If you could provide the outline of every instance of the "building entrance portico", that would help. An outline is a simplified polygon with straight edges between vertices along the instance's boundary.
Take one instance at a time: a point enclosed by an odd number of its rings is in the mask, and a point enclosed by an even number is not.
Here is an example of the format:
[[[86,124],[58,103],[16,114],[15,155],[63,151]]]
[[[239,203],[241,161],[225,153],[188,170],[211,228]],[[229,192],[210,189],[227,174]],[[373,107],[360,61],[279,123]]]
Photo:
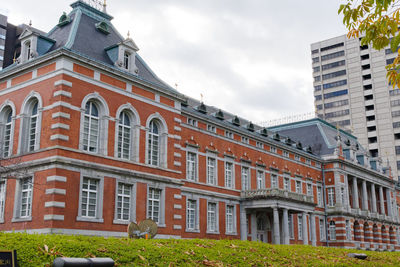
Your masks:
[[[272,192],[265,190],[253,190],[241,192],[245,199],[242,203],[240,212],[241,228],[241,240],[247,240],[248,236],[248,229],[250,229],[251,240],[254,240],[276,244],[289,244],[290,236],[289,224],[294,222],[288,219],[293,214],[300,214],[302,222],[298,224],[302,226],[300,230],[303,236],[303,243],[307,245],[310,238],[313,245],[316,245],[315,218],[313,214],[315,205],[312,197],[302,194],[290,195],[280,190],[274,190],[277,192]],[[250,228],[245,224],[249,216]],[[311,233],[308,232],[311,228]]]

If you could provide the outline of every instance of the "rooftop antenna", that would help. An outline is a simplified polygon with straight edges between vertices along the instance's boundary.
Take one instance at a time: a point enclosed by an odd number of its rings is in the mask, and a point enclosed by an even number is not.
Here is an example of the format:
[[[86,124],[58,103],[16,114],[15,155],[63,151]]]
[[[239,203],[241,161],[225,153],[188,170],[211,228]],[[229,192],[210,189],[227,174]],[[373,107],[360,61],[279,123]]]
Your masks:
[[[106,6],[107,8],[107,5],[106,0],[104,0],[103,5],[103,12],[106,13],[107,13]]]

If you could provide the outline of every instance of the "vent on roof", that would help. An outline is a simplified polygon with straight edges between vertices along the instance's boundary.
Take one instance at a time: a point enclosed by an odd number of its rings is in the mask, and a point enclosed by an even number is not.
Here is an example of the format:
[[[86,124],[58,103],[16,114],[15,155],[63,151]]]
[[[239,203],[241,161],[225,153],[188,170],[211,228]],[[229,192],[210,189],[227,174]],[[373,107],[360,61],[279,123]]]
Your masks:
[[[100,22],[95,24],[96,28],[96,29],[105,34],[109,34],[110,33],[109,29],[109,25],[104,21]]]
[[[263,128],[261,131],[261,135],[267,137],[268,136],[268,132],[266,128]]]
[[[273,139],[277,141],[280,141],[280,135],[277,133],[276,132],[273,136]]]
[[[255,128],[253,123],[251,122],[247,125],[247,129],[252,132],[254,132]]]
[[[217,113],[216,111],[215,117],[218,119],[223,120],[224,120],[224,114],[221,110],[220,108]]]
[[[303,147],[302,148],[302,143],[301,142],[297,142],[296,145],[297,150],[298,149],[302,149]]]
[[[310,153],[311,155],[313,152],[311,146],[308,146],[306,150],[306,152]]]
[[[232,121],[232,124],[236,126],[240,126],[240,121],[238,117],[236,115]]]
[[[351,145],[350,140],[347,139],[345,142],[346,147],[347,146],[350,146]]]
[[[207,112],[207,109],[205,105],[203,104],[205,103],[201,103],[197,108],[198,111],[204,114],[208,113]]]
[[[285,142],[287,145],[291,145],[292,143],[292,142],[291,138],[288,137]]]
[[[62,15],[59,19],[59,24],[58,22],[57,26],[61,27],[66,25],[70,23],[71,21],[71,19],[64,11]]]
[[[181,105],[184,107],[187,107],[188,106],[188,102],[187,99],[183,101],[182,101]]]

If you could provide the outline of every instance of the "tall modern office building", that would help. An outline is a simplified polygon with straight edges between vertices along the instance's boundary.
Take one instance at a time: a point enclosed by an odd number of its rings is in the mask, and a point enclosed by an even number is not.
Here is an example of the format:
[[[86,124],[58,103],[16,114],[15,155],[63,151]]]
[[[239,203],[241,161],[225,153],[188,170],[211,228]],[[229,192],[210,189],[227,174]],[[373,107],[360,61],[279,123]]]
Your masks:
[[[315,107],[318,116],[355,135],[363,146],[369,151],[371,157],[380,157],[384,162],[389,161],[394,179],[398,179],[400,167],[400,89],[394,89],[387,83],[385,66],[393,62],[396,55],[389,48],[378,51],[369,46],[362,46],[359,39],[350,39],[345,35],[311,44],[311,50],[314,84]]]

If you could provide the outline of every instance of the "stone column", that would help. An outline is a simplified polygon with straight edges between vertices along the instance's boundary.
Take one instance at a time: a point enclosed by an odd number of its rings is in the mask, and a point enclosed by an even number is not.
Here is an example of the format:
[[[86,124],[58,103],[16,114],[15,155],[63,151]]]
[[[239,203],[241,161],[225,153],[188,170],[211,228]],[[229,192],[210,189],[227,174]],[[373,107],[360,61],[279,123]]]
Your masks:
[[[257,220],[256,213],[254,210],[251,214],[251,240],[253,241],[257,241]]]
[[[353,207],[354,209],[358,209],[359,208],[358,191],[357,178],[355,177],[353,177]]]
[[[388,216],[391,216],[389,217],[393,216],[392,211],[392,207],[391,194],[391,190],[388,188],[386,188],[386,196],[387,202]]]
[[[362,180],[362,209],[364,210],[368,210],[368,197],[366,181],[364,180]]]
[[[311,230],[311,241],[313,246],[316,246],[316,229],[315,220],[315,216],[312,212],[311,217],[311,226],[310,224]]]
[[[377,211],[376,193],[375,189],[375,185],[373,182],[371,185],[371,193],[372,197],[371,195],[372,208],[372,212],[376,213]]]
[[[248,228],[247,223],[247,219],[245,207],[244,209],[241,204],[240,209],[240,234],[241,240],[247,240],[247,230]]]
[[[385,214],[384,198],[383,191],[383,187],[381,186],[379,186],[379,192],[380,202],[381,214]]]
[[[307,213],[305,212],[304,211],[302,215],[303,225],[303,243],[304,245],[308,245],[308,234],[307,217]]]
[[[289,230],[288,213],[288,209],[284,208],[283,211],[283,242],[284,244],[288,244],[290,243],[289,238],[290,240]]]
[[[280,244],[280,228],[278,208],[276,207],[274,207],[273,210],[273,221],[274,219],[273,226],[274,240],[274,244]]]

